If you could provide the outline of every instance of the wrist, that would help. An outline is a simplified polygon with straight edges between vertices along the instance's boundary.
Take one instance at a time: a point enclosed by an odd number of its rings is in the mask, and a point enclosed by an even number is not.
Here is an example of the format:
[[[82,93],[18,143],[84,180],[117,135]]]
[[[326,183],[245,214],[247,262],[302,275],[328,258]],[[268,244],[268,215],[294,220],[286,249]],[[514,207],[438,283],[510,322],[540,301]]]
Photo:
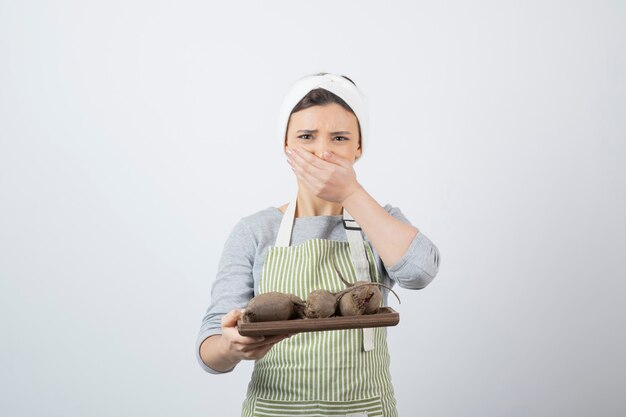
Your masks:
[[[359,201],[366,193],[363,187],[358,183],[357,183],[356,187],[344,198],[342,202],[342,206],[349,210],[349,206],[355,204],[355,202]]]
[[[223,334],[219,336],[218,345],[218,353],[225,365],[230,369],[237,365],[241,360],[241,358],[237,357],[236,353],[230,349],[230,343],[226,339]]]

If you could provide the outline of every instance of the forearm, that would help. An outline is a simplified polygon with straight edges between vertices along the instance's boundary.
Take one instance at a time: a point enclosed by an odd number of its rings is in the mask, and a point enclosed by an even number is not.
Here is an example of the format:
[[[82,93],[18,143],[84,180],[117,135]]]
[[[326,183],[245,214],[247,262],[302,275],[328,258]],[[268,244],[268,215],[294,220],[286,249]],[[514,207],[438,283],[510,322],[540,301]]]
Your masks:
[[[209,337],[203,341],[200,347],[200,357],[205,364],[214,370],[220,372],[225,372],[229,371],[237,365],[240,361],[240,359],[235,358],[227,354],[224,348],[221,334],[217,334]]]
[[[356,191],[344,200],[342,204],[357,222],[376,250],[386,266],[392,266],[402,258],[414,238],[419,231],[418,229],[395,218],[384,210],[363,187],[359,186]]]

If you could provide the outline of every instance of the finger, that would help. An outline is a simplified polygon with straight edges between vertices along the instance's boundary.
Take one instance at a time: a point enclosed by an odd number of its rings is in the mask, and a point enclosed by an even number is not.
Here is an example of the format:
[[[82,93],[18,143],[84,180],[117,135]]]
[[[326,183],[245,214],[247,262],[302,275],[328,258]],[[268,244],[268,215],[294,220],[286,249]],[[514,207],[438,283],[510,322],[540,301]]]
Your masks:
[[[293,161],[298,164],[304,166],[309,166],[314,167],[320,170],[325,170],[333,166],[330,163],[323,160],[312,153],[302,148],[292,148],[292,152],[291,156]]]
[[[261,346],[264,345],[269,344],[269,345],[277,343],[287,338],[287,336],[285,335],[275,335],[273,336],[266,336],[265,335],[264,340],[253,343],[251,345]]]
[[[265,340],[265,336],[244,336],[239,333],[237,327],[230,327],[224,329],[224,333],[228,338],[231,344],[236,345],[247,345],[257,343],[261,343]]]
[[[333,170],[336,170],[336,165],[324,161],[314,155],[310,155],[307,151],[300,151],[300,154],[304,153],[309,155],[313,158],[325,164],[325,166],[321,167],[317,165],[309,163],[306,159],[296,155],[290,160],[291,167],[294,172],[300,178],[305,179],[307,183],[313,187],[320,186],[327,182],[333,175]]]
[[[266,341],[267,341],[270,343],[274,344],[286,339],[289,338],[289,335],[281,334],[283,335],[270,336],[266,337]]]
[[[292,336],[294,334],[284,334],[286,335],[272,336],[278,339],[273,342],[275,343],[270,343],[266,345],[262,344],[258,346],[253,348],[249,348],[241,351],[242,356],[246,359],[259,359],[266,355],[273,346],[277,343]]]
[[[292,158],[288,158],[287,160],[290,165],[290,167],[298,179],[302,180],[311,181],[316,177],[311,171],[311,167],[308,169],[306,169],[307,162],[302,160],[296,161]]]
[[[237,322],[243,315],[245,311],[244,309],[234,309],[222,317],[221,323],[222,331],[225,335],[227,335],[231,343],[256,343],[261,342],[266,339],[262,336],[254,337],[243,336],[239,334],[237,327]]]
[[[264,347],[258,348],[247,352],[243,352],[243,356],[245,359],[252,360],[256,360],[260,359],[266,355],[273,346],[266,346]]]
[[[270,347],[280,342],[287,337],[280,335],[282,336],[276,336],[271,338],[267,337],[264,341],[244,344],[237,344],[237,348],[243,352],[249,352],[258,349],[266,347]]]
[[[235,327],[237,323],[238,319],[242,317],[244,310],[240,309],[234,309],[222,317],[221,322],[222,327]]]
[[[323,160],[343,167],[348,169],[352,167],[352,165],[350,161],[337,155],[330,151],[325,151],[323,155]]]
[[[303,185],[312,192],[316,194],[320,188],[321,181],[317,178],[305,172],[298,168],[294,168],[294,172],[299,181]]]

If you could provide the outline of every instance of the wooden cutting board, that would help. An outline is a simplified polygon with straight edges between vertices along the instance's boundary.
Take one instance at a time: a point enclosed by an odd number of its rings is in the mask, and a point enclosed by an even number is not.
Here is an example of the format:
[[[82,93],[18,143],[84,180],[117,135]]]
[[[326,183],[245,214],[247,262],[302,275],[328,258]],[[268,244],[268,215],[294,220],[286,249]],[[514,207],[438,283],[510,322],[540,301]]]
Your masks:
[[[300,319],[249,323],[239,320],[237,324],[239,333],[244,336],[265,336],[287,334],[293,334],[301,332],[323,331],[330,330],[351,329],[394,326],[399,323],[399,313],[389,307],[381,307],[376,314],[343,317],[344,316],[315,319]]]

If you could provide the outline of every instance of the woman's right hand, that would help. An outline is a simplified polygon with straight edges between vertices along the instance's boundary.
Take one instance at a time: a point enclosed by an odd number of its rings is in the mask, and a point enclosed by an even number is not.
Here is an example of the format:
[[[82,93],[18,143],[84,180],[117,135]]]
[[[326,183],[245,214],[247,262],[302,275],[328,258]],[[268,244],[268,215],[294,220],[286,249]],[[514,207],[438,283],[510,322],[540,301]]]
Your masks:
[[[237,328],[237,321],[243,314],[244,310],[236,309],[231,311],[222,318],[221,323],[222,334],[218,334],[211,336],[204,340],[200,347],[200,355],[204,363],[211,368],[219,372],[226,372],[231,370],[242,360],[254,360],[262,358],[271,349],[273,345],[286,338],[290,337],[291,335],[248,337],[240,335]]]

